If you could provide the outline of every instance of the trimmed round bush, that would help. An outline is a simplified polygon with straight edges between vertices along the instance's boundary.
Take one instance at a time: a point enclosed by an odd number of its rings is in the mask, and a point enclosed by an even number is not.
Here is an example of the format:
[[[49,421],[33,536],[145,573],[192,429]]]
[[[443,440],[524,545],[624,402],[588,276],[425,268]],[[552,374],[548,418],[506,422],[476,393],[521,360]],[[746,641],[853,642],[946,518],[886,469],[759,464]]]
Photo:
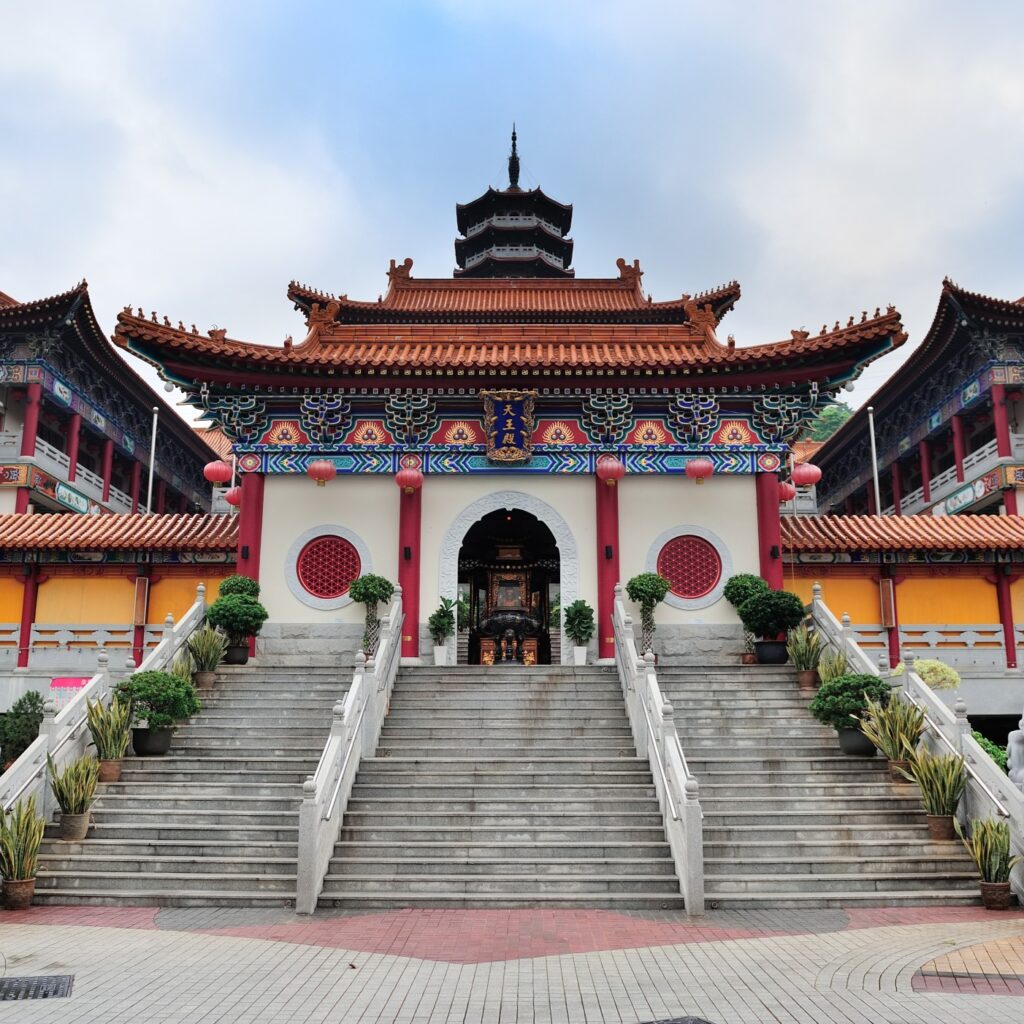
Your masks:
[[[260,597],[260,584],[255,580],[249,577],[241,575],[232,575],[222,581],[219,588],[218,597],[234,595],[241,595],[256,599]]]
[[[723,596],[733,607],[738,609],[747,599],[758,593],[762,593],[770,589],[766,581],[760,576],[747,573],[733,575],[726,583],[723,592]]]
[[[248,637],[258,635],[268,616],[267,610],[256,600],[243,594],[230,594],[219,598],[207,611],[207,621],[209,625],[221,629],[227,636],[229,646],[239,646],[246,643]]]
[[[869,674],[847,674],[839,677],[821,686],[808,707],[817,720],[835,729],[860,729],[860,721],[866,713],[868,699],[885,706],[891,697],[888,683],[877,676]]]
[[[745,629],[756,636],[769,640],[774,640],[781,634],[787,634],[802,623],[805,615],[804,604],[798,596],[790,592],[767,589],[756,592],[740,605],[738,613]]]
[[[134,673],[116,685],[115,692],[119,700],[129,701],[132,711],[132,720],[137,724],[145,721],[149,729],[174,728],[177,722],[187,719],[198,712],[201,706],[196,690],[191,682],[171,673],[153,670]]]

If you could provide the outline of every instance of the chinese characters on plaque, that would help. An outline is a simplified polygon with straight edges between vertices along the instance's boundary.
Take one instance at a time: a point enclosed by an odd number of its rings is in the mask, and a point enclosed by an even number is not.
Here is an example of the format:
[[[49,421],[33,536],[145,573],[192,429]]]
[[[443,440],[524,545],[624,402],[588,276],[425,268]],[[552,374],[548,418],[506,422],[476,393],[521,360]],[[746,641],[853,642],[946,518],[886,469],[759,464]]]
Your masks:
[[[489,460],[506,463],[527,461],[532,452],[532,437],[535,425],[534,408],[537,391],[482,391],[485,416],[484,422],[487,444],[487,456]]]

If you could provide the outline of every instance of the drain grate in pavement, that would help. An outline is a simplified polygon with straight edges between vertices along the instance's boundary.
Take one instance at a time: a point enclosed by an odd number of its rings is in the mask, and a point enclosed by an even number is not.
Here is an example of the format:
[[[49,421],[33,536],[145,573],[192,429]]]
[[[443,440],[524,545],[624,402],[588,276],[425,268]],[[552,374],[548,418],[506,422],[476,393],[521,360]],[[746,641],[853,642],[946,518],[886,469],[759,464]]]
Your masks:
[[[0,1001],[38,999],[70,997],[74,975],[62,975],[60,976],[12,977],[0,979]]]

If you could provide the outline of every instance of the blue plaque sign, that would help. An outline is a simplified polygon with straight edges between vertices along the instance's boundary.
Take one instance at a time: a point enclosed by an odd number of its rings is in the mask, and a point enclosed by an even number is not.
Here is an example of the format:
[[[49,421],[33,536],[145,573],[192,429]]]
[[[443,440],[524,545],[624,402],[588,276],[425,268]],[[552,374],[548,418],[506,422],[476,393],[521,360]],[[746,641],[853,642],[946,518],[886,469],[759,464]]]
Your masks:
[[[526,462],[532,454],[532,438],[535,425],[534,408],[537,391],[481,391],[484,402],[484,425],[487,443],[487,456],[489,460],[504,463]]]

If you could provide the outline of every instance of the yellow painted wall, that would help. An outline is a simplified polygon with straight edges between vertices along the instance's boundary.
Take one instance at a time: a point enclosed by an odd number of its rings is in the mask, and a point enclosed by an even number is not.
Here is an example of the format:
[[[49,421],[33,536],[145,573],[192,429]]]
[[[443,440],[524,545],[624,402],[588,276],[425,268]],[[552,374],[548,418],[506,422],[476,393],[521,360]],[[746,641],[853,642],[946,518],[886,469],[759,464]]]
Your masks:
[[[195,601],[197,585],[202,581],[206,586],[206,599],[208,604],[217,598],[221,580],[225,577],[212,577],[207,573],[199,573],[193,577],[168,577],[152,583],[150,587],[148,622],[152,624],[162,624],[169,611],[177,622]]]
[[[901,625],[958,623],[975,624],[994,624],[1000,621],[995,586],[984,579],[959,576],[934,579],[914,577],[905,580],[896,587],[898,614]]]
[[[1011,584],[1011,598],[1014,622],[1019,623],[1024,622],[1024,579],[1021,579]]]
[[[815,578],[822,585],[824,600],[837,619],[848,612],[854,624],[879,624],[881,614],[880,610],[878,584],[868,579],[843,575],[832,577],[823,572]],[[786,575],[785,588],[799,594],[806,602],[810,600],[814,579],[808,578],[795,580]]]
[[[8,576],[1,576],[0,581],[0,622],[9,623],[20,623],[22,610],[23,586],[21,578]]]
[[[45,581],[39,588],[35,621],[40,624],[127,624],[132,622],[134,605],[134,583],[126,577],[100,576],[56,576]]]

